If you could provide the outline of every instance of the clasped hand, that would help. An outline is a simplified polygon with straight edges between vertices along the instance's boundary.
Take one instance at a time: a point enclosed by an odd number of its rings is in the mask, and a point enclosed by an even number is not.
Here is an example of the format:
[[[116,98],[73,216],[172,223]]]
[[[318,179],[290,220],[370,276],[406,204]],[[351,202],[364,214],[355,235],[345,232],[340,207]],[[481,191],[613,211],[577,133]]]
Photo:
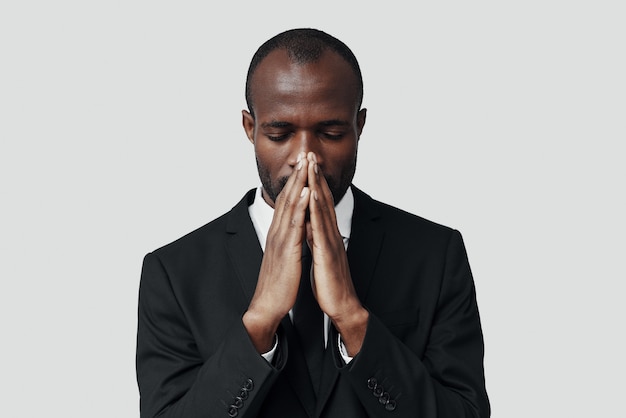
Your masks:
[[[359,301],[353,285],[343,240],[338,230],[332,194],[318,164],[314,153],[300,153],[295,167],[283,189],[276,199],[273,219],[268,233],[264,255],[254,296],[243,318],[244,325],[259,353],[270,351],[276,331],[281,320],[293,306],[297,297],[301,273],[302,241],[307,240],[313,258],[312,289],[320,307],[329,317],[340,334],[349,354],[353,356],[360,351],[367,324],[368,314]]]

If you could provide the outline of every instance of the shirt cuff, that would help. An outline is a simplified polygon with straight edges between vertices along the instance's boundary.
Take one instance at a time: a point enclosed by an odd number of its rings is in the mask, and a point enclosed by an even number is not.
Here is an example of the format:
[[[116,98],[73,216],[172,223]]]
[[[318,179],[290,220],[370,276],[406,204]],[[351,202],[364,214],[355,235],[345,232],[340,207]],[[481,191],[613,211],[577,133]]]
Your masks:
[[[342,340],[340,335],[338,335],[338,342],[339,352],[346,365],[348,364],[352,361],[353,357],[349,356],[346,348]]]
[[[278,339],[276,334],[275,336],[274,343],[272,348],[268,352],[264,353],[261,354],[264,359],[269,363],[272,364],[277,348],[278,344]]]

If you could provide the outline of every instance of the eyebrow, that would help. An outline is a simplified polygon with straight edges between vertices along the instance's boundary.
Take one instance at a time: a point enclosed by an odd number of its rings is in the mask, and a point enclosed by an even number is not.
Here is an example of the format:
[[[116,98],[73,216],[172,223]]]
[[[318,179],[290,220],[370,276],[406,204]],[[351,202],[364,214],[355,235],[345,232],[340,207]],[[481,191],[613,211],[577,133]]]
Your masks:
[[[260,125],[264,128],[283,128],[292,126],[292,124],[287,122],[275,121],[271,121],[269,122],[263,123]]]
[[[346,121],[336,119],[332,119],[332,120],[323,121],[318,124],[325,127],[338,126],[346,126],[350,124]]]

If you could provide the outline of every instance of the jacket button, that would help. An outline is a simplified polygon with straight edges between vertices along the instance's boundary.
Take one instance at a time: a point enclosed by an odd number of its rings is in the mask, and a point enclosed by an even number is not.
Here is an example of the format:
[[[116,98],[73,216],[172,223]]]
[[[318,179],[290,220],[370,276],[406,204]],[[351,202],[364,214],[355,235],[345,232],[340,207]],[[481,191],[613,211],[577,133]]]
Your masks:
[[[375,389],[377,385],[377,379],[373,377],[369,379],[368,378],[367,385],[370,390],[371,390]]]
[[[373,393],[375,397],[380,397],[383,393],[384,390],[382,386],[377,386],[373,389]]]
[[[388,392],[387,392],[385,392],[380,396],[379,401],[381,404],[386,405],[388,402],[389,404],[390,396]]]
[[[246,400],[248,397],[248,391],[243,388],[242,388],[239,393],[239,396],[237,396],[243,400]]]
[[[233,405],[230,405],[228,409],[228,416],[232,418],[237,417],[238,413],[238,409]]]
[[[237,396],[236,398],[235,396],[235,400],[232,405],[233,406],[238,409],[242,407],[243,407],[243,401],[241,397]]]
[[[243,388],[248,391],[252,391],[254,387],[254,384],[252,379],[248,378],[246,382],[244,384]]]
[[[385,405],[385,409],[388,411],[392,411],[396,409],[396,402],[393,400],[389,400],[389,402]]]

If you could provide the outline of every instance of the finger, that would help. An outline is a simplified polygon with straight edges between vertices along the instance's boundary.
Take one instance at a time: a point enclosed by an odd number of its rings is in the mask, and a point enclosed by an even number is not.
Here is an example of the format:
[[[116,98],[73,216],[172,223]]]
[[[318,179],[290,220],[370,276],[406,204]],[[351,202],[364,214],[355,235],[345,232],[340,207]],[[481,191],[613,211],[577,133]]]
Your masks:
[[[334,198],[327,181],[320,168],[319,168],[317,173],[318,183],[318,189],[316,195],[318,201],[323,201],[325,205],[323,206],[328,209],[328,213],[332,219],[331,219],[333,224],[336,225],[336,220],[335,203]],[[319,195],[321,190],[321,196]],[[323,199],[319,198],[323,196]]]
[[[311,196],[309,200],[309,206],[312,235],[311,236],[314,246],[318,248],[329,244],[333,237],[339,236],[333,200],[327,184],[319,166],[317,166],[317,173],[313,167],[309,167],[309,183],[311,190]]]
[[[290,223],[294,211],[298,210],[297,205],[301,193],[307,182],[307,175],[305,167],[307,167],[307,162],[304,157],[304,153],[300,153],[293,171],[289,177],[287,182],[275,201],[274,226],[277,226],[285,221]]]
[[[308,179],[312,197],[310,205],[315,206],[316,213],[325,218],[329,219],[331,226],[336,225],[336,214],[334,208],[334,202],[333,197],[326,180],[321,169],[317,163],[316,157],[314,153],[310,152],[308,156],[309,162]]]
[[[287,182],[277,197],[275,204],[275,210],[282,212],[285,208],[290,206],[290,203],[295,202],[298,195],[301,193],[302,189],[307,183],[307,172],[306,167],[308,166],[308,162],[305,157],[305,153],[302,152],[298,155],[296,165],[293,171],[290,175]]]
[[[308,163],[303,152],[300,154],[295,168],[283,190],[276,200],[274,218],[270,228],[273,234],[278,234],[283,242],[299,249],[304,236],[304,225],[306,214],[310,198],[310,189],[306,187]]]

